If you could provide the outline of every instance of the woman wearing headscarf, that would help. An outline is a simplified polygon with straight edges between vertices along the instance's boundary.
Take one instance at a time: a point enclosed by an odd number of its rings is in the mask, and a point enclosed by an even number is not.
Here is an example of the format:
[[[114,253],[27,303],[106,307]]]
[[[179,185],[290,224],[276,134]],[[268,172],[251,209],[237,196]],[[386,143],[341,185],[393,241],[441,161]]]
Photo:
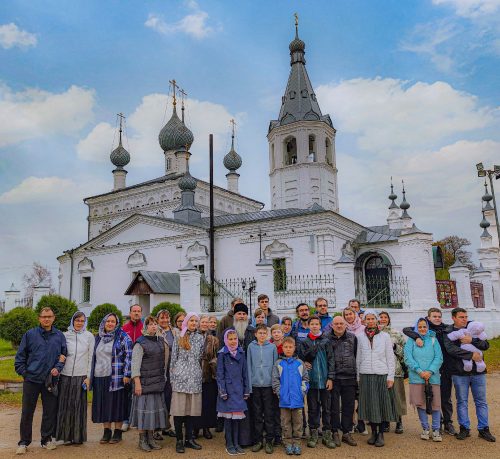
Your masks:
[[[343,310],[342,314],[347,324],[347,330],[357,336],[363,333],[365,329],[365,325],[363,325],[362,321],[358,313],[351,307],[347,307]]]
[[[204,341],[203,336],[197,332],[199,317],[194,313],[189,313],[184,317],[179,337],[174,340],[170,364],[170,373],[172,389],[171,415],[174,416],[174,424],[177,438],[176,447],[176,452],[181,453],[185,452],[185,447],[197,450],[203,448],[195,440],[193,436],[193,417],[200,416],[202,407],[202,372],[201,361],[203,353]],[[183,425],[185,429],[185,437],[183,431]]]
[[[197,437],[200,429],[203,429],[203,436],[207,439],[214,438],[209,428],[215,428],[217,423],[217,414],[216,410],[217,394],[217,384],[216,380],[217,364],[217,351],[219,348],[219,342],[217,338],[210,333],[209,326],[210,317],[207,315],[201,315],[199,325],[199,333],[204,337],[204,344],[201,364],[202,366],[202,406],[201,417],[195,418],[194,423],[195,438]]]
[[[157,313],[156,317],[158,321],[159,328],[159,332],[162,336],[164,341],[168,348],[169,361],[166,370],[166,381],[164,391],[164,398],[167,411],[167,424],[166,429],[156,431],[154,435],[155,440],[163,440],[163,435],[171,437],[176,437],[175,432],[172,430],[170,420],[170,411],[172,394],[172,390],[170,380],[170,373],[169,369],[171,352],[173,347],[174,335],[172,328],[170,312],[166,309],[162,309]]]
[[[121,328],[116,314],[110,313],[102,319],[97,337],[96,336],[92,362],[91,385],[93,390],[92,413],[92,422],[104,424],[104,432],[100,442],[114,444],[120,442],[122,438],[122,423],[129,416],[126,412],[125,393],[125,385],[130,383],[131,372],[132,342],[128,335]],[[111,423],[116,425],[112,434]]]
[[[379,315],[379,329],[389,334],[392,342],[395,359],[395,373],[394,386],[393,386],[399,418],[395,428],[395,433],[402,434],[403,432],[402,416],[407,414],[406,400],[404,382],[404,371],[403,367],[404,361],[404,352],[405,340],[402,333],[392,328],[390,314],[383,310]],[[389,423],[384,423],[383,428],[385,432],[389,432],[390,428]]]
[[[64,334],[67,345],[67,354],[64,368],[61,372],[59,384],[59,402],[56,435],[56,441],[62,440],[66,444],[81,444],[87,440],[87,390],[89,385],[94,344],[94,338],[91,332],[86,330],[87,318],[83,312],[77,311],[73,316],[67,330]]]
[[[383,422],[397,422],[398,416],[393,388],[395,368],[395,360],[390,336],[385,332],[379,330],[377,313],[372,310],[367,310],[364,315],[366,326],[364,333],[357,335],[358,343],[356,360],[359,383],[359,418],[369,422],[371,427],[371,435],[367,443],[379,447],[384,446]]]
[[[132,364],[131,375],[134,387],[130,416],[131,426],[139,428],[139,448],[144,451],[158,450],[162,448],[155,441],[153,435],[155,429],[165,429],[168,415],[165,404],[164,395],[164,389],[166,381],[166,373],[169,357],[169,349],[158,329],[158,320],[152,316],[147,316],[142,332],[143,336],[139,337],[134,346],[132,354]]]
[[[415,340],[410,339],[406,342],[404,350],[405,360],[408,367],[409,375],[409,392],[410,404],[417,408],[418,413],[422,428],[421,439],[428,440],[430,432],[426,407],[425,387],[426,383],[431,385],[432,393],[432,437],[433,441],[440,442],[442,438],[440,433],[441,411],[440,368],[443,362],[443,356],[439,342],[434,331],[429,329],[429,325],[426,318],[419,318],[416,323],[414,330],[423,341],[423,346],[420,347],[416,345]]]

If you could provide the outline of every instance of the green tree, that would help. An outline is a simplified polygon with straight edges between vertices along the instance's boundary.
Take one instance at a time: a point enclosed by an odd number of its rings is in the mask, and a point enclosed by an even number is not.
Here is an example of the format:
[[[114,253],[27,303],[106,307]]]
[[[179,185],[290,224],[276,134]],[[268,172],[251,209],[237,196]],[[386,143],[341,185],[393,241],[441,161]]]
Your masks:
[[[173,320],[174,316],[179,312],[186,312],[180,305],[176,303],[166,302],[162,302],[155,306],[152,312],[151,311],[151,315],[156,316],[156,315],[159,311],[163,309],[167,309],[169,311],[171,320]]]
[[[116,305],[109,303],[104,303],[99,305],[94,308],[89,316],[87,326],[89,330],[95,334],[98,334],[100,324],[102,320],[107,314],[111,313],[115,313],[118,317],[121,325],[123,325],[123,316],[121,312]]]
[[[8,341],[16,348],[18,347],[24,334],[30,329],[35,327],[39,324],[37,314],[31,308],[17,307],[5,314],[0,319],[0,337]]]
[[[474,265],[471,258],[472,256],[471,252],[464,250],[464,248],[471,245],[471,243],[468,239],[460,237],[456,235],[448,236],[432,244],[441,247],[443,258],[444,269],[446,270],[453,265],[458,257],[460,261],[470,269],[474,269]],[[443,272],[439,277],[447,277]]]
[[[42,296],[35,310],[38,316],[43,307],[49,307],[53,310],[56,317],[54,324],[55,327],[63,332],[67,330],[73,315],[78,309],[75,302],[56,294],[53,294]]]

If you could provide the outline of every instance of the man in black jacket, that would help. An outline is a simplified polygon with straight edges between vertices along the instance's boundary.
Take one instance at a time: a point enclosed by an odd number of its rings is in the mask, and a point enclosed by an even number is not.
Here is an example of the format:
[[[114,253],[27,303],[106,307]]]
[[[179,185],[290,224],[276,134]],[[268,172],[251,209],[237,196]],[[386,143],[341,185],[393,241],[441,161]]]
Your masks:
[[[334,317],[332,323],[332,331],[328,333],[329,339],[333,353],[333,366],[329,366],[327,387],[332,388],[331,401],[331,429],[333,433],[333,438],[336,445],[340,447],[341,443],[338,430],[342,430],[342,441],[351,446],[357,445],[351,434],[355,404],[357,383],[356,374],[357,369],[356,364],[357,342],[356,336],[345,329],[347,325],[343,317],[339,315]]]
[[[481,354],[477,352],[471,352],[461,348],[461,344],[472,344],[481,351],[486,351],[489,347],[488,341],[466,336],[459,340],[451,341],[447,334],[467,327],[468,323],[467,311],[462,308],[454,308],[452,314],[453,326],[446,330],[444,337],[444,345],[449,357],[449,371],[452,376],[457,402],[457,416],[461,431],[455,437],[460,440],[464,440],[470,436],[470,420],[468,414],[468,397],[470,388],[473,396],[478,422],[479,437],[491,442],[496,442],[495,437],[490,433],[488,419],[488,407],[486,393],[486,369],[483,373],[477,371],[476,362],[482,360]],[[473,360],[473,365],[472,371],[465,371],[463,360]]]
[[[30,330],[23,335],[22,340],[15,357],[15,371],[24,379],[23,386],[22,409],[20,428],[20,439],[16,454],[25,454],[32,440],[32,429],[33,417],[38,399],[41,393],[43,411],[41,429],[41,447],[51,450],[57,448],[51,438],[55,431],[57,418],[57,396],[52,393],[48,381],[49,375],[56,378],[64,367],[63,358],[67,353],[66,340],[62,332],[53,327],[55,315],[51,308],[45,307],[39,313],[40,326]]]
[[[427,319],[429,324],[429,328],[435,332],[443,354],[443,363],[440,370],[441,383],[440,387],[441,399],[441,404],[443,431],[451,435],[457,435],[453,424],[452,418],[453,412],[453,405],[451,400],[452,382],[451,374],[449,370],[450,357],[448,355],[445,348],[443,338],[445,334],[445,330],[452,326],[442,323],[442,313],[440,309],[433,307],[428,310],[427,315]],[[402,330],[405,335],[414,340],[418,347],[422,347],[424,343],[419,334],[414,331],[414,327],[407,327]]]

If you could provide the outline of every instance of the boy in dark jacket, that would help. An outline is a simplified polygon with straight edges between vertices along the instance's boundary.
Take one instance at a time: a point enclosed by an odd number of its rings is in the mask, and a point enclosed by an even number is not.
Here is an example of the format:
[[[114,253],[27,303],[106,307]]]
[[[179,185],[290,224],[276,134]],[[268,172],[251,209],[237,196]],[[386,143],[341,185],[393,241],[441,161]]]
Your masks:
[[[57,396],[52,393],[48,381],[51,377],[57,378],[64,365],[62,356],[67,355],[66,340],[62,332],[53,327],[55,315],[51,308],[45,307],[39,312],[39,326],[28,331],[24,335],[15,357],[15,370],[23,379],[23,390],[22,411],[20,429],[21,436],[16,454],[24,454],[32,440],[32,426],[34,414],[39,395],[41,395],[43,411],[41,429],[41,447],[51,450],[57,448],[52,439],[52,435],[56,428],[57,412]]]
[[[310,388],[307,394],[308,410],[308,420],[310,431],[310,437],[308,441],[307,446],[312,448],[316,447],[318,440],[318,430],[320,423],[320,408],[323,425],[326,427],[330,426],[330,390],[327,390],[328,368],[334,366],[333,354],[329,340],[321,331],[321,322],[320,318],[316,316],[312,316],[308,320],[309,333],[305,339],[298,344],[298,357],[303,360],[309,369],[309,380]],[[323,431],[322,443],[329,448],[336,448],[332,438],[332,434],[330,430]]]
[[[273,368],[272,379],[272,385],[274,393],[278,396],[279,402],[282,432],[284,446],[287,455],[301,455],[301,449],[300,445],[303,427],[303,417],[304,397],[308,388],[308,374],[303,362],[294,356],[295,352],[295,340],[290,337],[286,337],[283,341],[283,350],[284,356],[277,361]]]

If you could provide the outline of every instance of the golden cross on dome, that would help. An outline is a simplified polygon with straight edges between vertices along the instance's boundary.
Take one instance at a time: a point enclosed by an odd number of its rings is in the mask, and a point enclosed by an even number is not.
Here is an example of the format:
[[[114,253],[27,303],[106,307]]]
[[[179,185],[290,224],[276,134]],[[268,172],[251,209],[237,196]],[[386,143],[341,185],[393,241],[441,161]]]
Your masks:
[[[169,83],[172,85],[173,89],[173,104],[175,107],[176,103],[176,89],[179,88],[175,79],[171,80],[169,80]]]

